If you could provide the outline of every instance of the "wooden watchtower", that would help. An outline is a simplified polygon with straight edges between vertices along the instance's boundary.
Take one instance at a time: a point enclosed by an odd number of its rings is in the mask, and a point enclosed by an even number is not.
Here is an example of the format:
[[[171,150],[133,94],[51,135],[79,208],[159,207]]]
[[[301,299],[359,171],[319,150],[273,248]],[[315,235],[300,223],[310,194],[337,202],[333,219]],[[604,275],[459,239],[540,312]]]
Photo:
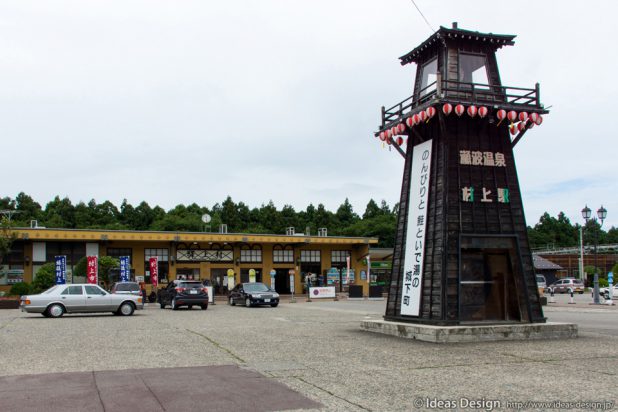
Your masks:
[[[521,195],[513,152],[513,148],[529,129],[540,125],[546,111],[540,101],[539,84],[530,89],[502,86],[495,53],[501,47],[514,44],[515,36],[483,33],[459,29],[455,22],[452,28],[442,27],[416,48],[400,58],[401,64],[417,63],[414,95],[388,109],[382,108],[382,123],[376,137],[393,146],[405,159],[392,271],[385,320],[447,325],[473,323],[544,322],[529,245]]]

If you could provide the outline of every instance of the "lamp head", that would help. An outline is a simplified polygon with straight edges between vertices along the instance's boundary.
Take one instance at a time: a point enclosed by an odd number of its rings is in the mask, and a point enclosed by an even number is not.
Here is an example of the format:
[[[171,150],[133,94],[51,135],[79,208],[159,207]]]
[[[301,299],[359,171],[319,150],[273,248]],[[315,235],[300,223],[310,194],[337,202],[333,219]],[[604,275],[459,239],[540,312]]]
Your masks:
[[[587,221],[590,219],[591,215],[591,209],[587,207],[587,204],[583,210],[582,208],[581,214],[582,212],[582,217]]]

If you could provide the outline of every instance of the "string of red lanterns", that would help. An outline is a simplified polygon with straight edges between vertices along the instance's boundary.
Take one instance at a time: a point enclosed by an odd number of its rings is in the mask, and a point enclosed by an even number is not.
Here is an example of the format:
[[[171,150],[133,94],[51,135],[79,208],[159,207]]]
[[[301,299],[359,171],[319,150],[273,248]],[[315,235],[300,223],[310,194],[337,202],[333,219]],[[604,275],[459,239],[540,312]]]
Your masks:
[[[404,122],[396,125],[379,133],[378,137],[381,141],[391,145],[394,139],[400,147],[404,142],[402,135],[406,133],[406,125],[409,129],[422,123],[427,123],[436,115],[437,111],[435,107],[431,106],[426,109],[418,112],[406,118]],[[543,117],[537,113],[517,112],[513,110],[507,112],[503,109],[496,110],[496,116],[498,120],[497,126],[499,126],[505,118],[510,121],[509,129],[512,136],[528,128],[541,125],[543,121]],[[454,107],[449,103],[444,103],[441,108],[444,115],[448,116],[454,111],[459,118],[466,112],[472,119],[477,115],[483,119],[488,115],[489,109],[485,106],[479,106],[471,105],[466,108],[463,104],[458,104]]]

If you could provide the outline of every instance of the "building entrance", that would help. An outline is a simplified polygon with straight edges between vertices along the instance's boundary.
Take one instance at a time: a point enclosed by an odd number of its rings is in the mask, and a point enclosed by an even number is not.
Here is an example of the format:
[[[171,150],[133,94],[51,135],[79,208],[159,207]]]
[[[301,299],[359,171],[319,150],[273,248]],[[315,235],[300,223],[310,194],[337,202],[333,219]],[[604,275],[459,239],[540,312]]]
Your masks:
[[[278,293],[283,294],[291,294],[290,285],[290,278],[289,271],[294,268],[287,268],[285,269],[276,269],[275,284],[275,288]]]
[[[521,321],[522,317],[519,301],[519,287],[516,278],[517,269],[515,249],[510,248],[506,249],[462,248],[461,255],[460,290],[460,315],[462,321]]]

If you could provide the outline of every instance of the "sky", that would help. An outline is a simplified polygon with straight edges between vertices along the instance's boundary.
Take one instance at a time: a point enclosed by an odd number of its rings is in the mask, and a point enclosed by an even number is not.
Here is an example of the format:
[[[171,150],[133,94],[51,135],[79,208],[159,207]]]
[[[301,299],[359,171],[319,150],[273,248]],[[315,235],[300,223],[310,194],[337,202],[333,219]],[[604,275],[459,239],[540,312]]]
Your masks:
[[[73,203],[110,200],[119,207],[124,198],[135,205],[143,201],[169,209],[180,203],[210,206],[229,196],[254,208],[272,200],[279,209],[287,203],[298,210],[321,203],[334,212],[347,197],[360,215],[371,198],[394,205],[399,199],[404,161],[399,154],[383,149],[373,135],[380,123],[380,106],[391,106],[412,95],[415,65],[400,66],[398,59],[433,33],[410,0],[323,0],[131,1],[60,1],[0,0],[0,134],[4,175],[0,195],[14,197],[22,190],[44,206],[57,195],[69,197]],[[474,2],[415,0],[434,30],[457,21],[461,29],[516,35],[515,46],[499,49],[497,56],[503,85],[532,88],[539,81],[542,101],[550,110],[541,127],[530,130],[514,149],[528,225],[534,225],[545,211],[555,216],[562,210],[574,223],[582,223],[581,210],[586,204],[594,211],[602,205],[609,211],[604,228],[618,225],[618,192],[616,110],[618,54],[614,52],[618,3],[611,1],[568,2],[560,1]]]

